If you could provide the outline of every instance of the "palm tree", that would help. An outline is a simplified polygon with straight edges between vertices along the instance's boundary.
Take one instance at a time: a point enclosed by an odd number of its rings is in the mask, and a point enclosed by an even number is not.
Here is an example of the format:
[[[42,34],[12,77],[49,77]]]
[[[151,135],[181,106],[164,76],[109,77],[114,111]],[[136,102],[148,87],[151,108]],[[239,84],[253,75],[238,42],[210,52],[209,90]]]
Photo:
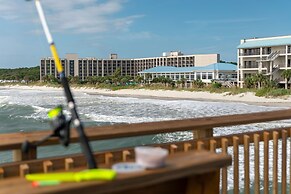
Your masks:
[[[119,78],[121,75],[121,69],[119,66],[115,71],[112,76],[116,78]]]
[[[201,88],[205,87],[204,86],[204,82],[200,79],[196,79],[198,80],[193,80],[193,82],[192,82],[194,87]]]
[[[284,70],[281,75],[285,78],[285,89],[288,89],[288,82],[290,81],[291,77],[291,69],[286,69],[288,70]]]
[[[141,84],[144,80],[145,79],[141,76],[140,75],[136,76],[134,80],[138,83]]]
[[[152,79],[152,75],[150,73],[146,73],[145,76],[145,81],[149,82],[147,83],[149,84],[150,83],[150,79]]]
[[[244,83],[247,88],[251,88],[255,86],[255,81],[253,76],[247,76],[244,81]]]
[[[121,76],[120,83],[121,81],[122,85],[126,85],[130,83],[129,82],[131,79],[131,77],[127,75],[128,76]]]
[[[182,87],[183,89],[186,85],[187,81],[187,79],[183,77],[180,79],[182,83]]]
[[[258,89],[260,89],[262,85],[263,81],[264,83],[267,78],[266,77],[266,76],[261,73],[257,73],[259,74],[255,74],[253,77],[255,82],[257,82],[258,86]]]
[[[113,84],[118,85],[119,81],[120,83],[121,77],[121,68],[119,68],[121,67],[117,68],[111,77],[111,80],[115,83]]]

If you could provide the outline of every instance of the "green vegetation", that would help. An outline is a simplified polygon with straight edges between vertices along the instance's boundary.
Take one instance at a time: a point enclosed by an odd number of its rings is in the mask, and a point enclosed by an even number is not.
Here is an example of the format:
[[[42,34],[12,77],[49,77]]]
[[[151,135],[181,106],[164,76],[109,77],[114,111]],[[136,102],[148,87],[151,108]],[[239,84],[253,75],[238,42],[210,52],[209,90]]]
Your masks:
[[[273,80],[270,80],[269,77],[266,76],[262,74],[257,74],[250,76],[246,77],[245,82],[245,86],[249,89],[253,89],[255,93],[256,96],[263,97],[276,97],[288,95],[291,95],[291,90],[287,90],[287,88],[287,86],[285,86],[286,89],[280,88],[279,87],[277,82]],[[291,71],[287,70],[284,70],[282,74],[282,75],[285,79],[290,80],[291,78]]]
[[[205,86],[204,82],[200,79],[196,80],[194,80],[193,83],[193,87],[198,88],[203,88]]]
[[[231,62],[220,60],[220,63],[230,63],[236,65],[237,65],[237,62]]]
[[[38,81],[40,78],[39,74],[40,70],[38,65],[37,67],[26,68],[8,69],[0,69],[0,80],[12,80],[23,81],[21,80],[30,81]]]
[[[276,88],[278,87],[278,83],[277,83],[273,80],[271,80],[266,76],[260,73],[254,75],[246,77],[245,80],[245,86],[248,88],[255,88],[259,89],[264,88]]]
[[[267,88],[264,88],[257,90],[255,94],[256,96],[263,97],[276,97],[288,95],[291,95],[291,91],[289,90],[288,90],[281,88],[273,89]]]
[[[286,86],[285,84],[285,89],[288,89],[288,87],[287,83],[289,83],[291,78],[291,70],[289,69],[285,70],[282,72],[282,77],[286,79],[287,81]],[[291,89],[291,86],[290,87]]]
[[[221,88],[222,86],[222,84],[217,82],[212,82],[212,87],[215,88]]]
[[[119,67],[113,74],[112,76],[99,77],[97,76],[89,77],[85,80],[81,80],[78,76],[68,76],[68,81],[72,87],[104,88],[115,90],[131,88],[140,89],[150,89],[155,90],[159,89],[166,90],[175,90],[198,91],[207,91],[213,93],[225,93],[225,95],[234,95],[247,92],[253,92],[257,96],[272,97],[276,97],[288,95],[291,95],[291,90],[288,89],[287,84],[285,85],[285,89],[279,87],[277,83],[266,76],[262,74],[255,74],[245,78],[245,84],[246,88],[228,87],[219,82],[213,81],[212,83],[208,84],[203,83],[202,80],[196,80],[191,83],[187,83],[186,79],[184,78],[176,82],[168,77],[160,77],[154,78],[151,82],[151,75],[146,73],[145,77],[137,76],[133,78],[129,76],[121,76],[121,70]],[[15,80],[20,81],[16,84],[36,85],[41,86],[43,85],[55,87],[61,87],[59,80],[51,75],[43,77],[43,82],[39,82],[39,67],[34,67],[30,68],[4,69],[0,69],[0,80]],[[291,81],[291,70],[283,70],[282,75],[288,82]],[[20,83],[24,80],[24,83]],[[12,82],[7,84],[13,84]],[[291,86],[288,87],[291,89]]]

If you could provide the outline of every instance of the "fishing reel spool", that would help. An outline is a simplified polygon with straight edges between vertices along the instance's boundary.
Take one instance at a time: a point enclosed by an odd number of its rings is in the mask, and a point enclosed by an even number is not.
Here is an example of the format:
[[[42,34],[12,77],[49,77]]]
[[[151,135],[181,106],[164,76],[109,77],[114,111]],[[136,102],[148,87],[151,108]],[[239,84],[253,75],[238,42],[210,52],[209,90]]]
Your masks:
[[[53,137],[58,137],[61,144],[66,147],[69,145],[70,141],[70,129],[71,119],[67,120],[65,115],[63,113],[63,109],[61,105],[53,109],[48,112],[48,116],[50,119],[50,125],[52,126],[53,130],[52,134],[49,135],[43,138],[43,139],[33,143],[26,141],[22,144],[22,152],[24,153],[28,153],[30,148],[35,147],[43,143],[49,139]]]

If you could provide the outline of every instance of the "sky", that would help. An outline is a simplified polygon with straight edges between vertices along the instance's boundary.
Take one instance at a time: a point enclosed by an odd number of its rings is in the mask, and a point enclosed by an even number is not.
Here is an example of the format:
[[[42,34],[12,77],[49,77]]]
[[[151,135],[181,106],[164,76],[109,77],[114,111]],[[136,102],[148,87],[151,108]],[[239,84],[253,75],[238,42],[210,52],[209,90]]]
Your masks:
[[[175,51],[180,51],[185,54],[203,54],[216,53],[220,54],[221,60],[232,62],[237,60],[237,47],[242,39],[246,38],[291,35],[291,16],[290,11],[291,1],[249,0],[240,1],[236,0],[41,0],[49,27],[61,58],[65,57],[65,53],[77,53],[81,58],[86,57],[108,58],[110,53],[117,53],[119,58],[131,58],[154,57],[162,56],[162,52]],[[37,14],[33,1],[28,2],[24,0],[0,0],[0,68],[33,67],[39,65],[41,58],[51,56],[50,51]]]

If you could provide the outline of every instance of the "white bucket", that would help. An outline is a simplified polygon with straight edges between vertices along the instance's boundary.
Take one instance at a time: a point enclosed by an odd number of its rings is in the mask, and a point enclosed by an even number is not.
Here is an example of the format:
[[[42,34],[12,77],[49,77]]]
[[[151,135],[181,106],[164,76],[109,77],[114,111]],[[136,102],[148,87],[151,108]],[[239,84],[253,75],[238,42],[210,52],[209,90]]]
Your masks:
[[[146,168],[154,168],[163,167],[165,164],[165,160],[168,155],[168,150],[161,148],[157,147],[143,146],[138,146],[140,147],[135,147],[135,151],[136,163]]]

